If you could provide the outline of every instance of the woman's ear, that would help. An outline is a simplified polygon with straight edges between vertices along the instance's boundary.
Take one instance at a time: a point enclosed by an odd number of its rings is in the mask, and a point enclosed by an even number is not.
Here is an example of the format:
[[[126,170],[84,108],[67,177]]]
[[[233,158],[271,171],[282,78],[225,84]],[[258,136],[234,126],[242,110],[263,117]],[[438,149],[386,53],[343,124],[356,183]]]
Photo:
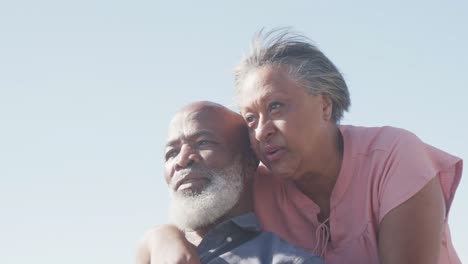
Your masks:
[[[327,95],[321,95],[322,101],[322,118],[327,121],[329,121],[331,118],[332,120],[333,108],[333,102],[329,96]]]

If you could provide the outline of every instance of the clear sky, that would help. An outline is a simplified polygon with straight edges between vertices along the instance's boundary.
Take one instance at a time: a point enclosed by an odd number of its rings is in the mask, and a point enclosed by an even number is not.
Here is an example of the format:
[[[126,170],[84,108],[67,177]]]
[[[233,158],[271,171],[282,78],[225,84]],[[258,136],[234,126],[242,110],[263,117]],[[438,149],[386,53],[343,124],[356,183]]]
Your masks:
[[[46,263],[50,264],[107,263],[122,264],[133,263],[136,244],[146,229],[155,224],[167,222],[168,195],[162,173],[162,153],[168,121],[176,110],[188,102],[205,99],[233,106],[233,82],[232,71],[254,32],[262,27],[291,26],[309,36],[335,63],[344,74],[351,92],[352,106],[342,123],[367,126],[391,125],[411,130],[428,143],[463,158],[468,159],[467,87],[468,57],[468,3],[463,1],[388,1],[384,4],[373,1],[277,1],[118,1],[0,0],[0,264]],[[453,204],[449,220],[455,245],[462,260],[468,263],[468,206],[468,179],[465,171]]]

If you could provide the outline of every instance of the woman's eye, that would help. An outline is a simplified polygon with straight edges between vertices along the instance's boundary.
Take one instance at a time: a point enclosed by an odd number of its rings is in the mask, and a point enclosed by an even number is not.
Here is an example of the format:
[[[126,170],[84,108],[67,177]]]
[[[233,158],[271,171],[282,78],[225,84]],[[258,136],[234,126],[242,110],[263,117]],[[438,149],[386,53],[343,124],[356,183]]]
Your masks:
[[[251,124],[251,123],[255,122],[255,117],[252,115],[247,115],[245,118],[245,120],[247,124]]]
[[[200,140],[198,141],[197,142],[197,146],[203,146],[216,144],[216,142],[211,140]]]
[[[283,104],[279,102],[274,102],[270,103],[268,107],[270,112],[276,110],[282,106]]]
[[[208,140],[201,140],[196,143],[200,146],[206,145],[210,143]]]

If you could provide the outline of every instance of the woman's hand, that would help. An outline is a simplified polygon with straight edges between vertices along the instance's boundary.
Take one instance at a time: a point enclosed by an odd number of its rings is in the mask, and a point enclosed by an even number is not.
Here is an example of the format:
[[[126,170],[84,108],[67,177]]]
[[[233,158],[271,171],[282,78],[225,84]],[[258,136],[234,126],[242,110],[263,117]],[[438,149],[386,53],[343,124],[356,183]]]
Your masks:
[[[164,264],[168,263],[175,264],[200,264],[199,258],[198,258],[195,246],[188,242],[184,235],[185,234],[176,227],[172,225],[164,225],[155,227],[146,232],[137,250],[137,255],[136,264]]]

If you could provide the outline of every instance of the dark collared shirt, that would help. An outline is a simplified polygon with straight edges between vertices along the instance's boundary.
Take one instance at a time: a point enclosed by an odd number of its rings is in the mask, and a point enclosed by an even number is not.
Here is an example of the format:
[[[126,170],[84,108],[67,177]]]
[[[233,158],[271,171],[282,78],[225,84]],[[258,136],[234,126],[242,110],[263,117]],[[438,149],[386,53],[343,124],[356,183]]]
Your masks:
[[[235,217],[218,225],[209,232],[203,239],[197,249],[202,264],[221,264],[232,263],[255,264],[264,264],[268,263],[275,264],[324,264],[320,258],[290,244],[273,233],[269,232],[262,232],[254,213],[249,213]]]

